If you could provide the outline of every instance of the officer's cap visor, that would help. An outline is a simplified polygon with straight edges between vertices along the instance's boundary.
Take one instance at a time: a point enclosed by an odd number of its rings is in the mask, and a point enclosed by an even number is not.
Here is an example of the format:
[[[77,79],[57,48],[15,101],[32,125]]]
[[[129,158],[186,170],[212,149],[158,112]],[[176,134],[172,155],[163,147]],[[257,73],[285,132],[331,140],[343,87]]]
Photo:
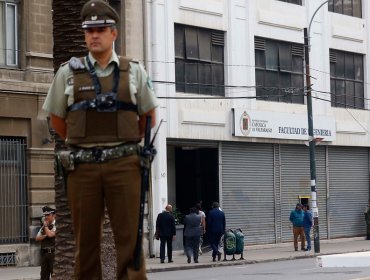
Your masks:
[[[116,22],[114,20],[110,19],[104,19],[106,20],[101,19],[103,20],[85,21],[82,24],[82,28],[85,29],[99,27],[107,27],[116,25]]]

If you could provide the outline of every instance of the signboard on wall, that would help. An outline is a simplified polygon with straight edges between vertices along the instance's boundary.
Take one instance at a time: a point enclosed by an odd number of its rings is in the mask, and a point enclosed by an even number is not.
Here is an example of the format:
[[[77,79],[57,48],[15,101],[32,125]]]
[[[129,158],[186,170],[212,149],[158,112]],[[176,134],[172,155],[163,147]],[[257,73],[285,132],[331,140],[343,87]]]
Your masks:
[[[274,112],[249,110],[241,108],[233,108],[234,129],[233,136],[271,138],[295,140],[308,140],[308,122],[307,115],[301,114],[294,114]],[[327,116],[314,116],[313,118],[314,137],[319,138],[323,138],[322,141],[335,141],[336,137],[336,133],[335,118]]]

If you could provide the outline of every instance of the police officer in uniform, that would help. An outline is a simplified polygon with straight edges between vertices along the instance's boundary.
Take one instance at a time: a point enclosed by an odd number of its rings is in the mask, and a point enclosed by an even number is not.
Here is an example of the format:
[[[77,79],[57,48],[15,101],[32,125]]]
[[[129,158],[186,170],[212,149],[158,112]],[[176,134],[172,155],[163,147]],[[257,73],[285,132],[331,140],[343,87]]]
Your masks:
[[[42,225],[36,237],[36,241],[41,241],[41,271],[40,275],[42,280],[49,280],[53,273],[53,267],[55,252],[55,237],[56,233],[55,216],[55,209],[51,208],[48,206],[44,206],[42,209],[43,212]]]
[[[119,20],[118,13],[104,0],[91,0],[84,5],[81,11],[82,24],[85,34],[85,40],[89,53],[83,58],[74,58],[60,67],[51,85],[43,107],[50,114],[51,124],[58,134],[65,139],[71,153],[61,162],[68,171],[67,188],[73,223],[76,244],[75,261],[75,279],[102,279],[100,251],[102,223],[105,204],[108,211],[114,236],[117,253],[117,279],[147,279],[142,253],[139,271],[134,268],[134,253],[138,230],[140,197],[141,171],[138,142],[143,138],[146,115],[152,116],[152,128],[155,124],[154,113],[157,102],[150,79],[142,66],[136,61],[118,56],[112,48],[117,35],[116,25]]]

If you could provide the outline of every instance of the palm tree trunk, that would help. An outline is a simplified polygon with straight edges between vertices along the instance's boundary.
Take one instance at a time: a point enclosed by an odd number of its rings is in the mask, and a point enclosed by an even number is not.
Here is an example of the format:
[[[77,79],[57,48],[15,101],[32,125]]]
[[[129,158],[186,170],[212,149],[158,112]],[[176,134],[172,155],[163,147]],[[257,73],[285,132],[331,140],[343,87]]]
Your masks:
[[[61,64],[67,61],[74,56],[79,57],[87,54],[87,50],[85,46],[83,32],[81,28],[81,23],[80,12],[82,7],[88,0],[52,0],[53,20],[53,37],[54,41],[53,54],[54,59],[53,62],[54,72],[56,72]],[[57,213],[57,225],[56,248],[54,267],[55,280],[73,279],[74,255],[74,250],[75,246],[70,211],[68,204],[65,187],[62,178],[58,177],[55,165],[55,193],[56,191],[55,201]],[[112,232],[108,216],[106,213],[104,222],[102,246],[103,279],[115,279],[116,271],[115,251]],[[55,153],[66,148],[65,143],[55,134]]]

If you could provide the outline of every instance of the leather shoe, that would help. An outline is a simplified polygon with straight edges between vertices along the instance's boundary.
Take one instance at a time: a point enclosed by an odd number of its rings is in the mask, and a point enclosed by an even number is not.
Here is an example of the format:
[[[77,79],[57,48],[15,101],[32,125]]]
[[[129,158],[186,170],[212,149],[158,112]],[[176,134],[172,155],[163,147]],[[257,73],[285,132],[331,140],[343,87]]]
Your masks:
[[[196,263],[199,263],[199,261],[197,260],[193,261]]]
[[[187,263],[190,263],[191,262],[191,258],[188,257],[187,259]]]
[[[219,252],[218,255],[218,261],[222,260],[221,259],[222,254]]]
[[[173,263],[173,260],[168,260],[168,263]]]
[[[214,263],[216,261],[216,257],[214,255],[213,260]]]
[[[162,263],[164,263],[164,260],[159,261]]]

